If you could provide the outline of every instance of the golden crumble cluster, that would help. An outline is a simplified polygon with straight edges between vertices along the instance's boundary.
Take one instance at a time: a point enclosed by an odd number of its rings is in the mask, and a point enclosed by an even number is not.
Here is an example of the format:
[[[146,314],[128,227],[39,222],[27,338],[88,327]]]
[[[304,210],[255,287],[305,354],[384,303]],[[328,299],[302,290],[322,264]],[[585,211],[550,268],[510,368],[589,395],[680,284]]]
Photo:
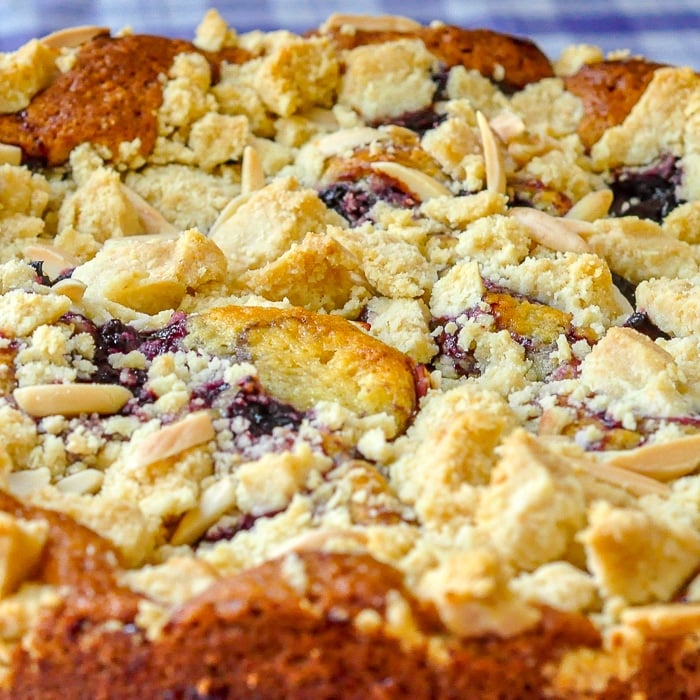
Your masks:
[[[337,15],[304,36],[282,31],[239,33],[212,9],[189,41],[84,27],[57,32],[0,58],[0,698],[128,698],[137,686],[146,698],[471,697],[585,699],[697,697],[700,688],[700,78],[693,70],[573,45],[555,62],[525,39],[397,17]]]

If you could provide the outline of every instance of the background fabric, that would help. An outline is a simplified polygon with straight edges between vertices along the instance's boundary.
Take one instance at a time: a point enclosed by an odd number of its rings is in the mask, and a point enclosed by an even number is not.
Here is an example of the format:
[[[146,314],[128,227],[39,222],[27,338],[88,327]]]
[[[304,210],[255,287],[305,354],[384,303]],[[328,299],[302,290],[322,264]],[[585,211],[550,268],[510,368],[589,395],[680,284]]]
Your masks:
[[[688,65],[700,71],[700,0],[585,0],[576,2],[548,0],[374,0],[237,0],[12,0],[0,0],[0,51],[12,50],[31,37],[40,36],[62,27],[80,24],[107,25],[115,31],[128,25],[135,31],[191,38],[198,22],[209,7],[216,7],[232,26],[241,32],[256,28],[302,31],[315,27],[333,12],[380,13],[403,14],[424,22],[436,19],[468,27],[489,28],[530,37],[552,58],[556,58],[565,46],[572,43],[592,43],[607,51],[625,49],[660,62]]]

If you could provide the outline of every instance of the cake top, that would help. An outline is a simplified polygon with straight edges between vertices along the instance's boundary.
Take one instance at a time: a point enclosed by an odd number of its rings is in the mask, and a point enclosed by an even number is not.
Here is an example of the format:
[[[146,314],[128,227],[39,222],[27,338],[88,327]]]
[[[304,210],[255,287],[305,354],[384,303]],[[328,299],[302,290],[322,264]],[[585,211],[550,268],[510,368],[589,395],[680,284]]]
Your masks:
[[[622,636],[683,635],[700,627],[700,476],[700,272],[700,143],[698,139],[700,80],[694,71],[575,45],[553,61],[523,38],[401,18],[337,15],[304,36],[285,31],[239,33],[210,10],[191,41],[86,28],[32,41],[0,59],[0,464],[7,499],[0,531],[8,552],[0,585],[0,634],[9,660],[41,615],[80,589],[79,561],[50,565],[57,511],[100,536],[79,532],[107,579],[98,585],[130,592],[131,621],[155,641],[198,595],[221,595],[234,577],[279,564],[287,585],[304,592],[307,554],[362,557],[381,563],[400,581],[376,611],[390,635],[406,638],[411,626],[395,623],[401,599],[415,600],[429,612],[436,632],[413,631],[438,649],[449,640],[530,635],[551,612],[577,614],[614,645]],[[348,612],[354,619],[375,621],[369,607]],[[573,683],[563,669],[551,683]]]

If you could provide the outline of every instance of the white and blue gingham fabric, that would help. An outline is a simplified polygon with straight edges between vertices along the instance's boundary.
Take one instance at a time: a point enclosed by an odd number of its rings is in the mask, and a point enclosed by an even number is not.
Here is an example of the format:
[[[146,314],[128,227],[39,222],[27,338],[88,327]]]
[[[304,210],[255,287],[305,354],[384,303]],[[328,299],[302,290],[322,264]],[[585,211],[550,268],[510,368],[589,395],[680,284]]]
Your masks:
[[[583,0],[574,2],[550,0],[173,0],[0,0],[0,51],[12,50],[31,37],[42,35],[63,27],[81,24],[107,25],[115,31],[129,25],[134,31],[192,38],[196,26],[207,9],[215,6],[231,25],[241,32],[256,28],[268,30],[284,28],[300,32],[316,27],[331,13],[402,14],[426,23],[434,19],[471,28],[489,28],[531,38],[552,58],[557,58],[563,48],[572,43],[592,43],[607,51],[626,49],[662,63],[688,65],[700,71],[700,0]]]

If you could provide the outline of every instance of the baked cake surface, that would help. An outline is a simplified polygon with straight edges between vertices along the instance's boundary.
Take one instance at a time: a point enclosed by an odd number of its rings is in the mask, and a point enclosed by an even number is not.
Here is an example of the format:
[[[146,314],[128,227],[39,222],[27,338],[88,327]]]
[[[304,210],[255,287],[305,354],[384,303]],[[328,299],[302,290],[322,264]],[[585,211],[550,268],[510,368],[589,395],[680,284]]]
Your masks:
[[[688,699],[700,697],[700,81],[695,71],[579,44],[554,59],[523,38],[390,16],[335,15],[303,36],[284,31],[240,33],[210,10],[190,42],[82,26],[30,42],[0,60],[0,698],[431,698]]]

